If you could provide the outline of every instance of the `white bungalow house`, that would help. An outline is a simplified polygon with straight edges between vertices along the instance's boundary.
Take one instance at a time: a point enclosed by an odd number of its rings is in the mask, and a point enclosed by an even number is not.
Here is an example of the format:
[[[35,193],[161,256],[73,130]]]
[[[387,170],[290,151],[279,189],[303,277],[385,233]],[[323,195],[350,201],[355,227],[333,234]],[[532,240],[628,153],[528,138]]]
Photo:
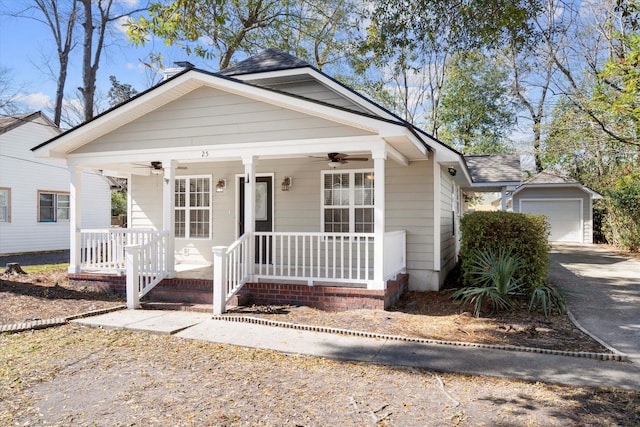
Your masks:
[[[127,296],[130,307],[137,307],[141,296],[148,293],[188,302],[198,286],[210,295],[213,281],[214,312],[223,312],[226,303],[242,286],[256,302],[300,303],[333,309],[360,307],[384,308],[395,302],[403,290],[438,290],[456,261],[459,237],[458,224],[463,189],[476,188],[462,155],[306,63],[273,48],[217,73],[187,67],[149,90],[86,123],[33,148],[38,156],[65,160],[72,175],[70,217],[74,237],[71,248],[70,278],[84,284],[96,283],[123,288],[126,279],[103,273],[126,270]],[[129,228],[125,230],[88,230],[81,218],[81,201],[87,196],[80,173],[89,168],[129,179]],[[501,183],[482,183],[478,191],[500,191]],[[210,267],[188,273],[186,268]]]
[[[70,248],[69,218],[70,214],[69,173],[66,163],[61,159],[49,159],[37,158],[31,150],[33,146],[57,136],[61,133],[58,127],[41,112],[0,117],[0,255],[44,251],[65,250]],[[95,171],[85,170],[82,178],[87,191],[83,200],[84,210],[82,221],[87,227],[108,227],[110,223],[110,187],[106,180]]]

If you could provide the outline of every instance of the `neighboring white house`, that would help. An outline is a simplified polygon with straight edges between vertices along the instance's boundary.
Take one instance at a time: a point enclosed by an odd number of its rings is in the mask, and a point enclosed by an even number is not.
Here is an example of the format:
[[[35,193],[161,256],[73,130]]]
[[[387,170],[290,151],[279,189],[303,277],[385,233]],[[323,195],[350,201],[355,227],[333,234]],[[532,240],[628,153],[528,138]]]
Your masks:
[[[0,254],[8,254],[28,252],[70,249],[70,212],[69,171],[64,160],[57,160],[37,158],[31,150],[35,146],[62,133],[43,113],[36,112],[29,114],[0,118]],[[88,227],[110,227],[110,189],[108,183],[97,172],[87,171],[83,175],[85,197],[82,202],[83,214],[83,223]]]
[[[461,154],[306,63],[273,48],[216,74],[190,67],[89,122],[44,143],[34,150],[39,157],[66,159],[72,173],[72,195],[83,201],[87,195],[79,173],[86,167],[129,179],[129,233],[145,229],[155,230],[131,256],[149,251],[143,264],[160,253],[167,256],[166,266],[155,266],[153,283],[175,275],[176,265],[214,263],[213,247],[218,247],[218,256],[223,253],[229,282],[247,283],[290,282],[317,285],[357,286],[371,291],[387,289],[387,281],[406,271],[410,290],[438,290],[456,261],[460,238],[458,226],[464,191],[501,191],[512,179],[475,183]],[[80,229],[73,247],[70,273],[107,268],[107,264],[83,257],[91,251],[103,253],[121,239],[116,231],[109,236],[95,236],[81,230],[91,226],[75,215],[72,205],[71,216],[74,228]],[[130,274],[143,274],[132,260]],[[108,265],[123,267],[120,255]],[[141,294],[154,285],[140,284]],[[285,293],[304,292],[307,288],[295,288]],[[105,241],[101,249],[89,242]]]
[[[593,199],[602,199],[601,195],[577,181],[550,170],[544,170],[523,183],[513,192],[512,199],[513,211],[546,216],[551,229],[549,240],[553,242],[578,243],[593,243]]]

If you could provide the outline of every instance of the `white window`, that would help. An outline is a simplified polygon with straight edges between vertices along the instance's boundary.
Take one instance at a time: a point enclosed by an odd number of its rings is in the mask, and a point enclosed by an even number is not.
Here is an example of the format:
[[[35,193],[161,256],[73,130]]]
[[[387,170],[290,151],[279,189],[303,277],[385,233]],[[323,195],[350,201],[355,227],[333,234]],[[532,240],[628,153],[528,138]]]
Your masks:
[[[11,190],[8,188],[0,188],[0,222],[11,222]]]
[[[38,191],[38,222],[49,222],[68,221],[69,219],[70,203],[70,197],[68,193],[63,193],[44,191]]]
[[[347,233],[372,233],[374,229],[374,176],[372,170],[359,170],[355,171],[323,171],[323,208],[322,212],[323,230],[328,233],[342,232]]]
[[[211,200],[211,177],[193,177],[175,178],[175,237],[186,238],[210,238]]]

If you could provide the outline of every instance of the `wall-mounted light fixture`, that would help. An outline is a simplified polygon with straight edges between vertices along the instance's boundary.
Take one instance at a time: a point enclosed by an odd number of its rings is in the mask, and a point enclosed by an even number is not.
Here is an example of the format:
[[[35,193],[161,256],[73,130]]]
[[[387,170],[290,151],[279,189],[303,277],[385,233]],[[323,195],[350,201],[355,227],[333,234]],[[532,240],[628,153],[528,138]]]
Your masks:
[[[448,167],[448,172],[451,176],[455,176],[457,174],[457,170],[453,167]]]
[[[289,191],[292,185],[292,179],[290,176],[286,176],[283,180],[281,185],[282,191]]]
[[[216,188],[216,192],[221,193],[226,189],[227,181],[226,179],[220,179],[217,181]]]

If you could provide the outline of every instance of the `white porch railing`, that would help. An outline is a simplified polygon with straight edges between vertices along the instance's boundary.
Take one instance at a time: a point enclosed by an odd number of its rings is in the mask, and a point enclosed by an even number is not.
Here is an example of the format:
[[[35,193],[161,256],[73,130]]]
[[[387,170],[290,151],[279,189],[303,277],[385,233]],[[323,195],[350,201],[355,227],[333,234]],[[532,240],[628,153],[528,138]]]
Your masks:
[[[373,271],[374,235],[370,233],[298,233],[276,232],[255,232],[256,252],[261,255],[256,256],[255,275],[256,279],[261,278],[295,280],[305,280],[310,286],[316,281],[344,282],[366,284],[373,279]]]
[[[170,234],[166,231],[156,233],[150,240],[143,244],[139,245],[125,245],[126,282],[127,304],[128,308],[139,308],[141,298],[163,279],[167,276],[170,269],[168,261],[167,242]]]
[[[374,266],[374,233],[310,233],[258,232],[244,235],[229,247],[215,247],[213,272],[214,278],[213,296],[214,300],[214,314],[222,314],[230,298],[247,282],[261,279],[306,281],[309,286],[313,286],[314,282],[329,282],[363,284],[369,286],[374,280],[376,268],[382,268],[385,281],[393,278],[399,273],[406,272],[406,232],[403,230],[385,233],[384,242],[384,266]]]
[[[399,231],[386,232],[384,238],[384,263],[383,276],[385,281],[393,279],[399,274],[406,272],[406,230],[397,230]]]
[[[86,270],[109,271],[124,272],[126,267],[125,262],[125,247],[129,245],[143,245],[149,242],[157,236],[158,232],[152,229],[84,229],[79,232],[80,238],[80,268]]]

